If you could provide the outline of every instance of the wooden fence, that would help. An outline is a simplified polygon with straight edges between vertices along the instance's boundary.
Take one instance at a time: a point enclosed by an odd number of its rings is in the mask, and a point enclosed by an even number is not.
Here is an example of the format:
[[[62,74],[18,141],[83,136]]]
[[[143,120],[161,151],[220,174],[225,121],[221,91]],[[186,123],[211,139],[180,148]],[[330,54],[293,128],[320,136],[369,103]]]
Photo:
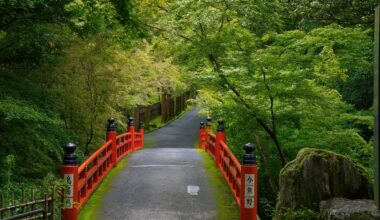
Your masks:
[[[184,110],[187,108],[187,100],[191,98],[191,92],[187,92],[181,95],[173,97],[167,93],[162,94],[160,102],[152,105],[139,107],[132,110],[129,114],[134,117],[136,122],[142,121],[145,125],[145,129],[149,130],[150,122],[153,119],[161,115],[162,122],[166,122],[172,119],[180,114]]]
[[[60,213],[54,210],[59,210],[58,203],[55,196],[56,192],[55,186],[48,192],[43,192],[36,193],[35,189],[28,190],[23,190],[19,193],[14,192],[7,194],[1,192],[0,205],[0,219],[4,220],[27,219],[36,219],[53,220],[59,218]]]

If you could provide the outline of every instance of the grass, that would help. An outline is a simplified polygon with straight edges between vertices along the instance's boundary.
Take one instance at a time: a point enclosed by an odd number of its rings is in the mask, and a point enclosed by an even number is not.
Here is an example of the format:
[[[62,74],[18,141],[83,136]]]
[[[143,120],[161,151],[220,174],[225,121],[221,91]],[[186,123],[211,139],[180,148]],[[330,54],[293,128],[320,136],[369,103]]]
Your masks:
[[[228,185],[219,169],[215,167],[215,162],[211,156],[206,152],[202,149],[198,148],[198,143],[196,143],[196,147],[203,158],[203,165],[207,176],[211,184],[211,186],[214,190],[214,196],[216,200],[217,210],[217,219],[224,220],[231,220],[236,219],[236,220],[240,219],[240,211],[238,206]]]
[[[158,140],[159,139],[153,138],[148,138],[144,139],[144,149],[151,148],[153,147]]]
[[[79,220],[86,220],[90,219],[93,220],[97,220],[100,209],[100,206],[102,202],[102,200],[105,194],[109,191],[110,187],[110,185],[115,176],[117,176],[122,169],[126,167],[129,157],[130,156],[128,156],[119,161],[119,162],[116,167],[114,167],[100,184],[96,190],[92,195],[85,205],[81,210],[79,216]]]
[[[161,120],[161,115],[160,115],[156,117],[149,122],[149,130],[146,131],[146,133],[149,133],[154,131],[160,128],[165,125]]]

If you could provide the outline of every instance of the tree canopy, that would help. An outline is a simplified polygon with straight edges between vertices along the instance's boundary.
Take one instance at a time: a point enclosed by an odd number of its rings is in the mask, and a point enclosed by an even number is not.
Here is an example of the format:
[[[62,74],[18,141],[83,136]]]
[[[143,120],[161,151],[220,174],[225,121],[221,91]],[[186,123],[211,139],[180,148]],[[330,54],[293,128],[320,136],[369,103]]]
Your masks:
[[[240,159],[243,143],[256,142],[260,173],[260,207],[260,216],[264,219],[271,219],[278,189],[278,175],[281,167],[294,158],[301,148],[308,147],[329,149],[346,155],[363,165],[371,174],[373,163],[372,153],[373,131],[373,8],[378,2],[374,0],[363,1],[323,0],[308,1],[302,0],[138,0],[67,0],[63,1],[31,0],[18,1],[0,0],[0,141],[0,161],[4,161],[4,166],[0,166],[1,183],[26,179],[42,179],[47,172],[57,173],[62,156],[62,145],[70,140],[77,142],[84,157],[97,148],[104,138],[104,123],[110,115],[116,117],[122,128],[125,124],[125,109],[151,104],[164,90],[176,95],[190,88],[198,94],[195,102],[200,113],[226,120],[227,139],[234,152]]]

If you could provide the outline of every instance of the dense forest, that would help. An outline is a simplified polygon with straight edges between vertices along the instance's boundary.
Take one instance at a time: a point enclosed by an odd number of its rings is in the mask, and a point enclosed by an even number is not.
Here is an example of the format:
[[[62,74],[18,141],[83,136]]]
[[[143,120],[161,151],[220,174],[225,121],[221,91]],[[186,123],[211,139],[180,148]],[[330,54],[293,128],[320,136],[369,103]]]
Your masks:
[[[260,173],[260,212],[263,217],[273,215],[278,189],[279,170],[289,161],[294,159],[300,149],[306,147],[328,149],[348,156],[363,166],[373,177],[373,33],[375,0],[206,0],[200,1],[186,0],[0,0],[0,189],[12,190],[25,184],[38,184],[42,179],[58,177],[64,143],[75,142],[79,147],[78,154],[83,158],[103,143],[105,123],[110,115],[117,119],[119,131],[126,127],[127,109],[155,103],[162,92],[177,94],[190,90],[198,94],[193,101],[201,114],[226,120],[227,139],[235,154],[241,159],[243,144],[249,141],[256,143]]]

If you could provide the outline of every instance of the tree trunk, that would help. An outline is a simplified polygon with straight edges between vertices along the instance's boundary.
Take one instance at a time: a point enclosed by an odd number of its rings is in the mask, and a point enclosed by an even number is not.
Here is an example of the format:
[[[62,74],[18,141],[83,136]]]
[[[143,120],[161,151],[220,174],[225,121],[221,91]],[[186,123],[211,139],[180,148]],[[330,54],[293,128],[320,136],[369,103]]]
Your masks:
[[[270,168],[269,159],[269,148],[267,144],[268,143],[265,143],[261,142],[259,135],[255,130],[253,133],[255,140],[257,146],[262,158],[261,168],[264,169],[265,182],[266,186],[272,190],[273,194],[276,194],[278,191],[278,187],[277,185],[271,176],[270,173],[269,166]]]

